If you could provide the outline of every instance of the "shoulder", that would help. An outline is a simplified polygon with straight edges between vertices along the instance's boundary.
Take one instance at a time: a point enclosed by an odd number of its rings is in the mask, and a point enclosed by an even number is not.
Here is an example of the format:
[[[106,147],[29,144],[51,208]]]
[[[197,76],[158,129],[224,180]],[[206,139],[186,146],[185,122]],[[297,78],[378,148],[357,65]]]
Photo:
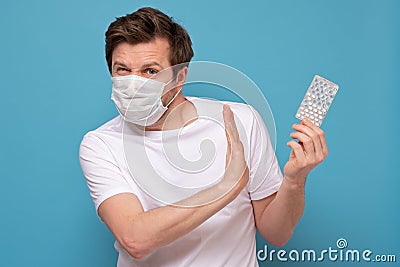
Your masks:
[[[103,124],[97,128],[89,132],[89,133],[93,133],[112,132],[121,132],[122,130],[123,124],[123,120],[121,116],[119,115],[117,116]]]
[[[123,128],[123,121],[122,117],[119,115],[103,124],[97,128],[86,133],[83,137],[80,146],[81,150],[84,147],[94,147],[92,146],[97,145],[103,141],[104,137],[112,135],[116,133],[121,133]]]
[[[258,118],[258,114],[256,110],[251,105],[243,103],[236,102],[222,101],[223,104],[227,104],[235,115],[241,122],[245,126],[248,131],[250,129],[248,128],[253,128],[255,122],[257,122]]]
[[[239,114],[237,115],[243,114],[252,115],[254,109],[251,105],[243,103],[238,102],[222,101],[220,101],[224,104],[225,104],[229,105],[232,110],[233,111],[235,111]]]
[[[252,118],[256,116],[256,112],[254,108],[250,105],[244,103],[228,101],[217,100],[204,98],[191,97],[187,97],[191,102],[195,102],[196,103],[196,107],[201,107],[204,109],[211,109],[214,107],[221,110],[222,112],[222,105],[226,104],[230,107],[234,114],[241,119],[244,118]]]

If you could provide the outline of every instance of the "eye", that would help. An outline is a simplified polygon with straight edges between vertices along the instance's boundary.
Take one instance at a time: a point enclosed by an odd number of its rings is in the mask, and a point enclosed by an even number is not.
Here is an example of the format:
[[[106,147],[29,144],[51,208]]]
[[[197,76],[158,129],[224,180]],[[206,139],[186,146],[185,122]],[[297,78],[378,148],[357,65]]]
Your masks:
[[[150,68],[149,68],[145,70],[145,74],[150,75],[154,75],[158,73],[158,70]]]
[[[117,67],[116,72],[119,74],[126,74],[130,73],[130,70],[126,68],[122,67]]]
[[[116,67],[114,71],[114,73],[121,76],[128,75],[131,73],[131,70],[125,67],[119,66],[121,67]]]

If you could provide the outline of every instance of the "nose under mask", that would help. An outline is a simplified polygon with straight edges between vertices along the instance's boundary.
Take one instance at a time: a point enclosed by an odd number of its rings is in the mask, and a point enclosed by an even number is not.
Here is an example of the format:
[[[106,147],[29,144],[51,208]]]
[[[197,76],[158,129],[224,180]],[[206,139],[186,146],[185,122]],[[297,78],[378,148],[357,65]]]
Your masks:
[[[166,106],[163,105],[161,99],[164,89],[173,79],[166,83],[151,79],[150,79],[135,75],[130,75],[128,76],[124,76],[112,77],[112,93],[111,98],[114,102],[119,112],[124,120],[141,126],[148,126],[157,122],[168,109],[168,107],[180,92],[178,91]]]

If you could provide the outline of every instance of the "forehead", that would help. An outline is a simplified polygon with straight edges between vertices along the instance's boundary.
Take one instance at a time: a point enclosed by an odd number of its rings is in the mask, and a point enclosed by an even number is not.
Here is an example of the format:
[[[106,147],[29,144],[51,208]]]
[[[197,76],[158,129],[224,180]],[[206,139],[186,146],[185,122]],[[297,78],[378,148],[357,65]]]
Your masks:
[[[135,44],[130,44],[126,42],[121,43],[117,45],[113,51],[112,56],[112,62],[117,61],[126,65],[132,68],[140,68],[140,66],[147,64],[150,62],[156,62],[162,66],[166,67],[170,67],[169,57],[169,53],[170,49],[169,44],[167,40],[162,38],[156,38],[150,42]]]

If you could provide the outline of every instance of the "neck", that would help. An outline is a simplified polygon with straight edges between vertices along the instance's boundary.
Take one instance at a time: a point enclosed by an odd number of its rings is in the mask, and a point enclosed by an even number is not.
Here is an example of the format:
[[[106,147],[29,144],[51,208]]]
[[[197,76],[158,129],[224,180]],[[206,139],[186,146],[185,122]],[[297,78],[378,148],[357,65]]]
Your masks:
[[[172,130],[181,128],[197,119],[197,113],[194,105],[183,96],[180,92],[169,106],[167,111],[163,115],[155,124],[145,127],[145,131],[153,131]]]

